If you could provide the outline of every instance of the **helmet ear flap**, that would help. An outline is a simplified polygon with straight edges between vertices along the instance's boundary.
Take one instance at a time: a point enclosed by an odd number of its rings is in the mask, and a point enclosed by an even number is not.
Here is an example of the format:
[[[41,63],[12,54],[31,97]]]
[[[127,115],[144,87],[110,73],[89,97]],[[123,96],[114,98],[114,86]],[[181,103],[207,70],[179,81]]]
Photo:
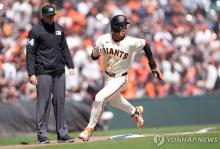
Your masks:
[[[111,31],[114,32],[118,33],[119,32],[123,29],[119,26],[117,25],[112,25],[111,27]]]

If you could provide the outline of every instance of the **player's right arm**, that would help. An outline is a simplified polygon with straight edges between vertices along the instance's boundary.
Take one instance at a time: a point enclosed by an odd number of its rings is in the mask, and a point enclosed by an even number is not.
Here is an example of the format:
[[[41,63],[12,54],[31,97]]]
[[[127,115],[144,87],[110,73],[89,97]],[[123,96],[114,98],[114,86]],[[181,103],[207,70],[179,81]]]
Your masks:
[[[99,58],[99,49],[100,48],[96,47],[92,50],[91,56],[92,60],[98,60]]]
[[[104,39],[101,39],[102,36],[98,38],[95,44],[95,46],[93,50],[92,51],[91,56],[92,60],[98,60],[100,55],[100,50],[101,50],[103,46],[102,45],[102,40]]]

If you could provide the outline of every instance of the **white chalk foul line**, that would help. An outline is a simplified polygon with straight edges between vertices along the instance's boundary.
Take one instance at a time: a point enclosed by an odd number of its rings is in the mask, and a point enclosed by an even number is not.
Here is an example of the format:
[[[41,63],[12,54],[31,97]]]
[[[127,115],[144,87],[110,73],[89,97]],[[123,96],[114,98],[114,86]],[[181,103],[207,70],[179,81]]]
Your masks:
[[[157,134],[172,135],[170,136],[177,135],[181,135],[196,134],[202,134],[207,133],[211,130],[213,130],[216,128],[214,127],[208,127],[210,128],[205,128],[195,131],[185,132],[167,133],[163,133],[157,132],[159,133],[145,134],[146,135],[140,134],[124,134],[112,136],[107,139],[113,140],[111,139],[117,139],[130,138],[134,138],[147,137],[151,137]]]

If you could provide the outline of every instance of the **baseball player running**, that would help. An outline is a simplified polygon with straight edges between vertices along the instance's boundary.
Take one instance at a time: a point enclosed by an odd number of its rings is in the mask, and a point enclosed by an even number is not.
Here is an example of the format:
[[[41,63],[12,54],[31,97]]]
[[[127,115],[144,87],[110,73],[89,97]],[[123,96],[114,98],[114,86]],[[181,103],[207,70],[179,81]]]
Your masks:
[[[161,80],[164,79],[154,60],[149,44],[143,39],[131,37],[126,35],[127,27],[129,23],[124,15],[115,15],[111,20],[111,33],[104,34],[97,39],[95,47],[92,52],[91,57],[93,60],[97,60],[102,53],[104,56],[104,65],[105,71],[104,78],[105,82],[104,88],[99,91],[96,96],[92,107],[90,119],[89,123],[85,129],[80,133],[79,138],[84,141],[88,141],[102,113],[103,109],[104,103],[108,100],[112,106],[116,107],[129,114],[133,120],[137,123],[137,127],[140,128],[143,126],[144,121],[142,117],[144,110],[142,106],[133,107],[121,94],[121,91],[125,88],[128,82],[128,69],[130,65],[133,53],[138,50],[144,50],[149,62],[150,67],[154,76]]]

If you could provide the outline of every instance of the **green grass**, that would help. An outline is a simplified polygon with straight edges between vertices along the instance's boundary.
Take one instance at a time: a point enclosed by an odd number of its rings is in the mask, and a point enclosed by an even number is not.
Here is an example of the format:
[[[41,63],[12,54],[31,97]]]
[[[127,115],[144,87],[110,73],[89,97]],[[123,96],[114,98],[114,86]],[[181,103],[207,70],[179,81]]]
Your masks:
[[[214,127],[215,127],[215,131],[220,131],[220,124],[214,124],[210,125],[201,125],[185,126],[168,127],[149,128],[139,129],[123,129],[119,130],[103,131],[97,131],[93,133],[97,136],[105,136],[114,135],[122,133],[132,133],[139,134],[154,133],[158,133],[162,132],[166,133],[179,132],[184,132],[195,131],[203,128]]]
[[[217,129],[213,130],[213,132],[214,133],[203,134],[199,134],[200,137],[214,136],[218,137],[218,142],[216,143],[165,143],[159,147],[153,143],[153,137],[140,138],[130,139],[121,139],[108,141],[88,142],[80,144],[67,144],[55,145],[36,147],[37,148],[54,149],[59,148],[63,148],[68,149],[72,148],[77,149],[91,149],[103,149],[101,148],[108,149],[112,148],[115,149],[119,148],[122,149],[134,149],[161,148],[165,149],[180,148],[195,149],[199,148],[203,149],[210,148],[214,149],[215,148],[220,148],[220,135],[219,133],[215,133],[214,131],[220,131],[220,124],[216,125],[202,125],[190,126],[176,127],[154,128],[132,129],[119,130],[105,131],[97,131],[93,133],[93,136],[109,136],[122,134],[129,133],[141,134],[160,133],[184,132],[195,131],[204,128],[210,127],[214,127]],[[36,143],[36,135],[32,135],[28,134],[30,135],[13,136],[7,137],[0,137],[0,147],[3,146],[8,145],[21,144],[23,143],[32,144]],[[56,140],[56,135],[50,132],[49,137],[52,140]],[[73,132],[75,133],[70,133],[71,136],[77,137],[79,134],[79,132]],[[197,137],[198,133],[197,135],[192,135]]]
[[[219,149],[220,145],[220,134],[216,134],[218,133],[214,134],[202,134],[194,136],[195,137],[218,137],[218,142],[216,143],[172,143],[166,142],[162,145],[161,146],[157,146],[153,141],[153,137],[142,138],[128,139],[122,139],[107,141],[103,141],[79,144],[72,144],[56,145],[44,147],[36,147],[31,149],[42,149],[40,148],[49,149],[58,149],[62,148],[69,149],[75,148],[73,149],[160,149],[158,148],[165,149],[190,149],[209,149],[207,148],[215,149]],[[187,135],[188,137],[192,135]]]

